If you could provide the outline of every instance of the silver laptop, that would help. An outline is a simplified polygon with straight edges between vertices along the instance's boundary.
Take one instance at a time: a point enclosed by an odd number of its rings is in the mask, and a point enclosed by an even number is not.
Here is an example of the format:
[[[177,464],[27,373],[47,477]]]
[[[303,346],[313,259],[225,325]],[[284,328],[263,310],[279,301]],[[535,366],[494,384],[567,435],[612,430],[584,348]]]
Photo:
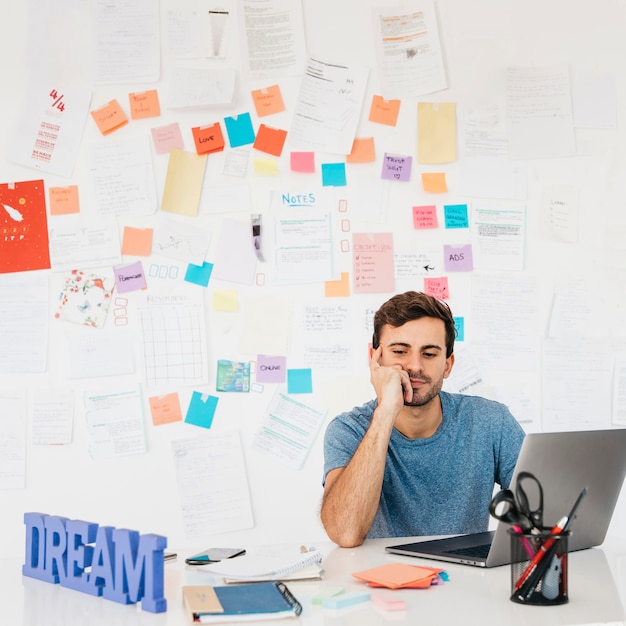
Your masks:
[[[544,525],[551,526],[569,513],[583,488],[588,488],[570,525],[571,535],[568,544],[570,552],[599,545],[604,541],[626,474],[626,429],[602,430],[529,434],[525,437],[510,486],[515,487],[517,474],[521,471],[531,471],[541,482],[544,492]],[[495,531],[442,538],[389,546],[384,549],[390,553],[485,567],[499,566],[510,562],[510,546],[509,525],[499,521]]]

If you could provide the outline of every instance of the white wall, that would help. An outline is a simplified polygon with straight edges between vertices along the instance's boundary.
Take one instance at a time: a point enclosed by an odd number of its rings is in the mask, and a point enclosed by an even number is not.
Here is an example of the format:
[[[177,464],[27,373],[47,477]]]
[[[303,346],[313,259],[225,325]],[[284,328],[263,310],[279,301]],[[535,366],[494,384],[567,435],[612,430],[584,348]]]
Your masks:
[[[335,189],[335,199],[347,198],[351,232],[393,232],[396,249],[404,251],[468,240],[469,232],[449,233],[442,227],[442,205],[480,201],[463,192],[461,183],[469,163],[464,154],[463,134],[471,107],[504,100],[506,67],[566,64],[572,69],[612,73],[617,83],[618,127],[610,129],[576,129],[577,155],[564,158],[530,159],[519,164],[527,173],[527,234],[524,271],[450,273],[450,303],[455,314],[466,319],[466,337],[458,353],[477,362],[483,381],[474,391],[508,402],[530,430],[547,429],[540,408],[548,390],[540,358],[531,369],[502,368],[489,354],[481,337],[472,336],[475,281],[486,276],[515,285],[528,279],[536,285],[537,319],[530,342],[539,346],[546,337],[554,292],[569,276],[585,279],[588,298],[605,306],[587,327],[567,341],[579,347],[575,385],[584,384],[592,356],[609,340],[608,359],[621,356],[624,337],[624,268],[614,264],[607,235],[624,224],[622,167],[626,157],[622,120],[625,98],[623,27],[626,3],[606,0],[592,6],[563,0],[525,2],[438,0],[436,6],[449,88],[419,100],[457,103],[458,156],[455,162],[439,166],[419,166],[416,161],[416,100],[403,100],[396,128],[368,122],[370,97],[381,93],[373,42],[369,5],[359,0],[303,0],[307,53],[332,62],[368,65],[370,75],[357,135],[376,137],[377,163],[347,166],[348,187]],[[154,427],[150,421],[146,389],[143,397],[147,453],[106,460],[93,460],[88,455],[83,392],[97,389],[103,393],[143,383],[137,344],[133,346],[137,365],[133,375],[84,380],[68,378],[65,342],[69,332],[95,332],[51,319],[47,370],[39,375],[3,374],[0,391],[23,390],[28,400],[26,488],[1,491],[0,548],[2,555],[23,554],[23,512],[35,511],[166,535],[173,549],[202,549],[210,545],[315,541],[325,536],[318,519],[322,471],[321,432],[302,469],[293,470],[254,448],[251,442],[276,388],[266,384],[262,391],[243,395],[215,393],[215,362],[221,358],[251,361],[256,356],[239,352],[238,341],[248,297],[266,294],[284,297],[297,322],[302,303],[324,304],[323,283],[282,287],[272,284],[272,259],[257,270],[266,272],[270,280],[266,288],[212,281],[204,292],[211,381],[199,391],[220,397],[211,431],[182,423]],[[166,11],[180,5],[173,0],[162,0],[162,78],[157,84],[103,85],[93,84],[90,61],[91,31],[90,3],[85,0],[64,1],[56,17],[42,0],[29,15],[29,4],[0,0],[0,72],[3,84],[0,101],[0,182],[33,180],[40,174],[6,159],[8,135],[19,110],[30,71],[47,60],[66,78],[77,79],[93,89],[92,108],[116,98],[125,108],[129,92],[156,87],[162,94],[173,65],[164,24]],[[170,442],[233,429],[241,433],[255,522],[254,528],[238,532],[185,537]],[[98,219],[97,208],[89,201],[91,181],[85,160],[87,144],[148,135],[150,127],[179,121],[188,151],[193,149],[190,127],[222,120],[224,116],[251,111],[253,120],[289,130],[301,77],[252,79],[239,72],[236,99],[229,109],[176,112],[162,107],[161,119],[133,122],[105,138],[88,118],[78,161],[71,179],[44,174],[46,186],[79,185],[82,215],[87,221]],[[354,353],[350,371],[314,370],[314,397],[328,409],[327,418],[371,398],[366,363],[367,346],[366,313],[392,294],[353,295],[345,300],[353,320],[349,341]],[[269,192],[274,189],[319,190],[321,163],[343,160],[336,155],[316,154],[317,171],[314,175],[290,174],[288,144],[280,159],[278,177],[255,175],[251,162],[244,180],[222,175],[223,153],[209,156],[205,178],[212,186],[237,182],[250,185],[252,211],[268,215]],[[73,442],[64,446],[35,446],[31,440],[30,408],[35,390],[66,389],[75,395]],[[411,182],[389,184],[386,221],[366,222],[359,217],[367,200],[357,193],[366,182],[380,188],[381,157],[386,152],[414,156]],[[578,202],[580,226],[576,242],[558,242],[545,227],[544,193],[556,184],[568,187]],[[589,419],[559,423],[560,428],[611,427],[611,376],[590,386],[585,397],[591,408]],[[255,117],[249,90],[279,82],[287,111],[262,121]],[[440,226],[436,231],[414,231],[411,224],[411,206],[437,204]],[[235,289],[240,295],[241,311],[229,315],[211,310],[214,289]],[[445,171],[450,191],[442,196],[423,193],[419,178],[420,171]],[[224,215],[204,215],[194,219],[214,235],[207,260],[212,261]],[[149,280],[149,293],[196,292],[200,287]],[[626,498],[623,491],[610,532],[625,536]],[[303,360],[296,322],[287,365],[301,368]],[[142,296],[130,293],[130,327],[136,340],[141,332],[136,306]],[[153,155],[159,195],[165,179],[167,156]],[[231,32],[226,63],[240,68],[236,31]],[[46,271],[50,286],[49,297],[52,310],[63,276]],[[422,277],[396,281],[394,292],[422,288]],[[137,219],[118,218],[118,225],[152,226],[160,216]],[[351,271],[351,255],[338,252],[338,270]],[[61,226],[63,217],[49,216],[49,227]],[[184,405],[192,389],[177,389]],[[232,218],[247,222],[250,215],[239,213]],[[143,259],[144,267],[160,258]],[[0,287],[10,277],[0,276]],[[498,293],[490,304],[499,305]]]

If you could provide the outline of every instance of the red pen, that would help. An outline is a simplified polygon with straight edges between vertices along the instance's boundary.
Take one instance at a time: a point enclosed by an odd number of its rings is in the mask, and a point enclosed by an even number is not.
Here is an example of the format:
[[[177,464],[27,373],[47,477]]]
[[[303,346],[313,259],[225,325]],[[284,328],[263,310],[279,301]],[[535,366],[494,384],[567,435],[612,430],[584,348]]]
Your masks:
[[[521,587],[537,566],[542,559],[549,548],[555,543],[556,539],[548,537],[542,544],[531,561],[518,580],[515,585],[515,590],[517,590]],[[558,536],[564,529],[568,521],[568,517],[564,515],[551,530],[549,534]]]

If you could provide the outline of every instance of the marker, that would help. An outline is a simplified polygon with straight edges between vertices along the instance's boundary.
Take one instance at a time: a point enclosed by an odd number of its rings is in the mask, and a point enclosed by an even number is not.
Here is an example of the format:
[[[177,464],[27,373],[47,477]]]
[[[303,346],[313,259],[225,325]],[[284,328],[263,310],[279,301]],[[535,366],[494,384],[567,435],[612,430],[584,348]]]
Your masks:
[[[519,590],[520,588],[535,569],[546,553],[554,544],[556,539],[548,537],[543,543],[518,580],[515,585],[515,591]],[[550,531],[549,535],[558,535],[567,530],[582,499],[587,494],[587,487],[584,487],[573,506],[568,516],[563,516]]]

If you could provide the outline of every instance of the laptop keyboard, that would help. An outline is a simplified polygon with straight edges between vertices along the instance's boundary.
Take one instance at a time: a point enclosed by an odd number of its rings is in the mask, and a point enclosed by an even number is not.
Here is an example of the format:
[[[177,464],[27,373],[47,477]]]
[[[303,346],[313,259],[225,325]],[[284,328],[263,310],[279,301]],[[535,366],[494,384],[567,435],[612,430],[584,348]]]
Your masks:
[[[490,550],[491,544],[484,544],[482,545],[470,546],[454,549],[449,550],[446,552],[462,556],[467,556],[481,558],[486,558]]]

